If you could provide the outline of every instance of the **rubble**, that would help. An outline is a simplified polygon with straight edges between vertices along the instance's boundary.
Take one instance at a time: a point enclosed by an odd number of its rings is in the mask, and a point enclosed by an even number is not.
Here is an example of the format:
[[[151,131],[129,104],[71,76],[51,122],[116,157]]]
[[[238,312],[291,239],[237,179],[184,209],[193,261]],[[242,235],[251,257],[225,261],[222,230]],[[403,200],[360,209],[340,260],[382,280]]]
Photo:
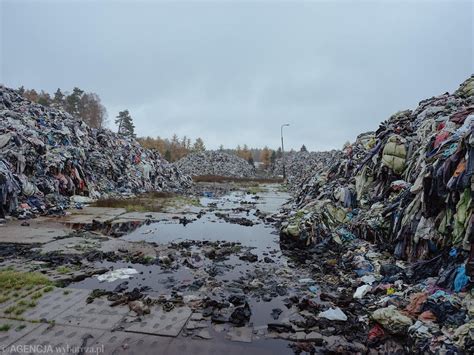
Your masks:
[[[192,176],[212,176],[235,177],[241,178],[248,177],[254,177],[256,173],[255,168],[245,160],[235,155],[223,152],[215,151],[204,151],[206,152],[194,153],[186,156],[173,164],[179,171]]]
[[[52,107],[47,107],[28,101],[18,94],[15,90],[0,86],[0,189],[1,193],[0,210],[0,218],[7,214],[25,217],[35,213],[61,213],[70,203],[78,205],[104,196],[166,190],[180,191],[191,185],[190,177],[182,173],[174,166],[168,163],[156,152],[142,148],[136,140],[122,137],[106,129],[94,129],[87,126],[83,121],[75,119],[67,113]]]
[[[335,260],[337,267],[343,267],[335,281],[330,273],[320,277],[352,290],[353,300],[372,310],[367,322],[372,328],[366,330],[372,348],[380,351],[394,345],[398,347],[408,346],[411,352],[426,352],[445,351],[469,353],[473,351],[474,336],[466,330],[472,322],[472,276],[474,272],[474,223],[472,197],[474,189],[474,116],[473,75],[452,94],[447,93],[421,101],[417,109],[398,112],[382,123],[376,131],[360,134],[354,143],[348,144],[334,157],[339,157],[321,169],[315,169],[297,185],[293,201],[284,212],[285,218],[281,225],[281,240],[290,252],[299,246],[300,259],[309,265],[317,260],[319,273],[328,271],[330,260]],[[349,304],[338,302],[344,313],[353,312]],[[409,343],[400,343],[394,335],[410,337]],[[458,338],[457,334],[467,334]]]

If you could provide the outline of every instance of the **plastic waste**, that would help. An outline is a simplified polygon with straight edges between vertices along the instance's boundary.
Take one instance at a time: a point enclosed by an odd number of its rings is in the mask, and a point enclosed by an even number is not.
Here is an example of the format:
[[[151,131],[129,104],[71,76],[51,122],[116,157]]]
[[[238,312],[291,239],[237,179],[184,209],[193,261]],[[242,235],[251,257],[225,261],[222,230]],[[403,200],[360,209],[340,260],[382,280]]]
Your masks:
[[[329,319],[330,320],[347,321],[348,318],[340,308],[336,307],[337,308],[331,308],[325,311],[319,313],[318,317],[323,318]]]
[[[101,282],[108,281],[106,282],[111,282],[115,281],[119,279],[127,279],[131,277],[135,274],[139,274],[137,270],[132,268],[121,268],[123,269],[118,269],[110,271],[104,274],[98,276],[97,279]]]
[[[367,293],[371,291],[372,287],[369,285],[364,285],[359,287],[358,287],[356,291],[353,296],[353,298],[358,299],[362,299]]]
[[[360,280],[366,284],[372,285],[376,280],[375,276],[371,275],[366,275],[360,278]]]

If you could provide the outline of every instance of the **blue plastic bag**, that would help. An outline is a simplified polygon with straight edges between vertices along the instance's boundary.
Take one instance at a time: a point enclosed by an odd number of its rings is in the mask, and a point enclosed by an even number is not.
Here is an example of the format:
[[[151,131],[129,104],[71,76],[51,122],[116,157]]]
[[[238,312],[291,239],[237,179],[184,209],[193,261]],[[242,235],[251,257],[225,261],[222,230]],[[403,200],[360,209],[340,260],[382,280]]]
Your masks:
[[[454,288],[455,292],[460,292],[467,284],[469,280],[466,274],[465,265],[460,265],[457,271],[457,273],[454,282]]]

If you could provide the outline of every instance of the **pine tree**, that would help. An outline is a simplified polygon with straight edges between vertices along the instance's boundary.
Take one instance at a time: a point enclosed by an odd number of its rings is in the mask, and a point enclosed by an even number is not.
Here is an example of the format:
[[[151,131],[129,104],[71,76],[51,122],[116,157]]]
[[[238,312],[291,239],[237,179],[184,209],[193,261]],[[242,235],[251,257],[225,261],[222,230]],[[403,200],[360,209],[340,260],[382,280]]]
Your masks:
[[[172,159],[170,150],[168,149],[167,149],[164,155],[165,159],[169,162],[171,162]]]
[[[254,167],[255,167],[254,164],[254,160],[252,156],[250,155],[247,160],[249,164],[253,166]]]
[[[304,143],[300,149],[300,152],[308,152],[306,146],[305,147]]]
[[[193,151],[196,152],[204,152],[206,150],[203,139],[199,137],[198,137],[195,142],[193,146]]]
[[[118,134],[123,136],[126,137],[135,137],[135,127],[133,123],[133,120],[128,110],[120,111],[115,122],[118,126]]]
[[[59,87],[56,92],[54,94],[53,103],[59,107],[63,107],[64,105],[64,98],[65,96],[60,89]]]
[[[272,168],[273,167],[275,166],[276,158],[276,153],[273,149],[271,155],[270,160]]]
[[[42,105],[45,106],[49,106],[51,103],[51,98],[49,94],[43,90],[42,89],[39,95],[38,94],[38,98],[37,102]]]
[[[65,107],[66,111],[70,113],[72,115],[77,118],[80,118],[80,108],[82,95],[84,94],[84,91],[76,87],[75,86],[72,93],[66,97],[65,103]]]

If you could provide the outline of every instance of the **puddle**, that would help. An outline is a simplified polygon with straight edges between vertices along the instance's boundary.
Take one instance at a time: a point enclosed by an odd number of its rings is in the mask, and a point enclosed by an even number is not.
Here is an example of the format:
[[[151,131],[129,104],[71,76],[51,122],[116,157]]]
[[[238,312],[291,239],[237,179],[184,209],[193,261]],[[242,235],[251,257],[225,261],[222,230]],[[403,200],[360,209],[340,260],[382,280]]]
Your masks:
[[[226,222],[219,219],[214,215],[210,216],[208,215],[191,223],[184,225],[177,222],[160,222],[152,223],[139,227],[129,234],[121,238],[128,241],[141,241],[152,242],[160,244],[165,244],[173,242],[180,242],[186,240],[203,241],[207,240],[212,241],[217,241],[240,242],[242,245],[256,248],[258,252],[268,251],[266,247],[279,248],[279,237],[274,228],[261,223],[251,226],[245,226]],[[245,214],[244,218],[248,218]]]
[[[276,276],[281,269],[288,270],[286,257],[281,253],[278,232],[273,226],[264,224],[256,217],[257,208],[268,213],[277,212],[281,205],[286,202],[287,194],[279,192],[272,186],[266,186],[265,190],[258,193],[258,197],[241,191],[235,191],[219,198],[203,197],[199,200],[205,214],[189,223],[184,224],[174,220],[144,223],[118,240],[132,242],[146,242],[161,248],[158,257],[151,265],[135,264],[128,262],[97,262],[95,266],[111,270],[127,267],[135,268],[139,273],[126,280],[118,280],[111,282],[101,282],[96,278],[89,278],[70,286],[77,288],[115,290],[121,285],[128,291],[138,288],[154,297],[179,293],[184,297],[190,295],[202,298],[208,297],[220,299],[225,302],[231,295],[245,295],[252,311],[250,322],[255,326],[263,326],[269,323],[277,322],[288,315],[284,300],[294,290],[290,284],[297,276]],[[250,220],[254,225],[250,226],[226,222],[219,214]],[[283,311],[277,321],[272,316],[272,311],[277,308]],[[246,259],[250,251],[250,258],[257,256],[258,261],[252,262]],[[164,263],[162,258],[169,256],[171,261]]]

